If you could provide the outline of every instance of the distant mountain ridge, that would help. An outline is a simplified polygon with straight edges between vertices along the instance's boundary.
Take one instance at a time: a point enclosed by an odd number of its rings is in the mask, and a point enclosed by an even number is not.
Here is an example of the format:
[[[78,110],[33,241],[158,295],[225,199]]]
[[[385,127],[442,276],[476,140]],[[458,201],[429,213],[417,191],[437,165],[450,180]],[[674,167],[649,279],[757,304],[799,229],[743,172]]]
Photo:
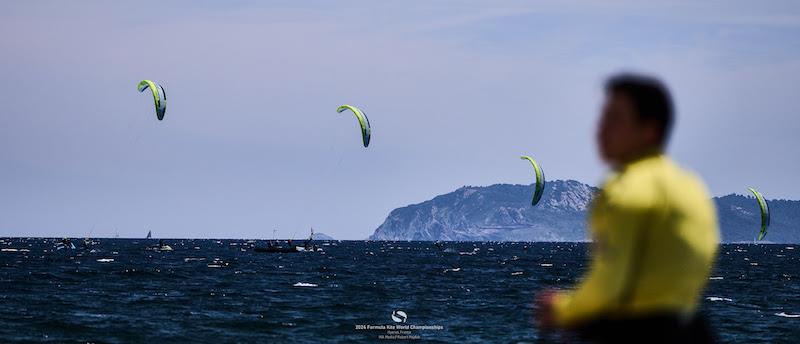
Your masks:
[[[320,233],[314,233],[312,237],[313,240],[335,240],[334,238],[324,233],[318,232]]]
[[[368,239],[373,240],[427,240],[482,241],[587,241],[586,215],[597,188],[572,180],[554,180],[547,183],[544,195],[536,207],[530,206],[531,185],[498,184],[484,187],[466,186],[424,202],[395,209]],[[754,198],[735,194],[714,198],[719,214],[723,242],[752,241],[759,230],[760,220],[758,206]],[[800,242],[800,201],[782,200],[769,200],[773,220],[765,242]]]
[[[723,242],[753,242],[757,236],[761,221],[759,208],[754,197],[733,194],[720,197],[715,197]],[[800,243],[800,201],[778,199],[776,200],[767,200],[771,213],[768,235],[764,238],[764,242],[789,243]]]

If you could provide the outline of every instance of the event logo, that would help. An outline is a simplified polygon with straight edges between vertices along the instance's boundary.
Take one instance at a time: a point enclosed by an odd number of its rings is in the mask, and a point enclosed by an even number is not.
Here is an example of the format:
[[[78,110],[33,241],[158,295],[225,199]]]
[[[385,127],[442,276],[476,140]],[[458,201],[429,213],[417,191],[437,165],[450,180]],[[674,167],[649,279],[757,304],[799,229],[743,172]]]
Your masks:
[[[392,320],[397,323],[405,323],[407,320],[407,315],[404,311],[400,310],[396,310],[392,312],[391,317]]]

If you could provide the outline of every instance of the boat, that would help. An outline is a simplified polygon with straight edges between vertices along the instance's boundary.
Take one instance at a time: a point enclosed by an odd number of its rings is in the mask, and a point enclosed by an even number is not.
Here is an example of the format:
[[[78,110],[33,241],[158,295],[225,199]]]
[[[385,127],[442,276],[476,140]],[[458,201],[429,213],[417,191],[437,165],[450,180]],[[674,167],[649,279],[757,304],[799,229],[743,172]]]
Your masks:
[[[70,249],[74,250],[76,247],[71,241],[71,240],[65,237],[65,238],[55,245],[55,250]]]
[[[301,245],[296,245],[292,244],[292,240],[288,240],[285,245],[279,244],[277,240],[273,239],[267,242],[267,246],[261,247],[257,246],[252,249],[256,252],[265,253],[288,253],[321,251],[322,249],[313,244],[314,231],[312,226],[310,237]]]
[[[92,246],[97,245],[100,243],[88,237],[83,240],[83,247],[84,249],[88,249]]]
[[[83,248],[86,249],[90,248],[92,246],[100,244],[99,241],[97,241],[91,238],[91,236],[94,230],[94,225],[92,228],[83,240]]]
[[[159,252],[160,251],[172,251],[174,250],[171,246],[166,243],[165,243],[163,239],[160,239],[158,244],[151,246],[146,248],[146,250],[150,250]]]

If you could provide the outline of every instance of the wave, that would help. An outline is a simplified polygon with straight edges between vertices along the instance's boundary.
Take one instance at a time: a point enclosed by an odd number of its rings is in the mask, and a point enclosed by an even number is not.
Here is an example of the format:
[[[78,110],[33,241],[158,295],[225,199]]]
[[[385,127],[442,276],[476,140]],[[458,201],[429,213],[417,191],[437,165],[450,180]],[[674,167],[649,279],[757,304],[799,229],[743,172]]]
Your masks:
[[[317,284],[302,282],[298,282],[293,285],[295,287],[315,287],[319,286]]]

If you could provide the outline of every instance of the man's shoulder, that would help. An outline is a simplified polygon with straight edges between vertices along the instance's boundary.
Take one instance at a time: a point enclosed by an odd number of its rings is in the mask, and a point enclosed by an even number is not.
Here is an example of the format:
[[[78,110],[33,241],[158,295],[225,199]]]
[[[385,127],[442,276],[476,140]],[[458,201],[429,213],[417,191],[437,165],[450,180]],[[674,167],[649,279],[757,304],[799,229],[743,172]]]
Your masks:
[[[608,180],[603,188],[603,195],[607,203],[612,206],[632,209],[639,208],[648,208],[654,206],[658,196],[657,177],[653,168],[652,164],[647,164],[637,163],[637,164],[629,166]]]
[[[701,177],[692,171],[681,167],[672,161],[670,170],[666,170],[662,180],[664,192],[670,201],[685,204],[694,202],[707,203],[711,203],[711,196],[706,186]]]
[[[660,165],[656,168],[651,169],[649,174],[651,187],[653,187],[662,201],[667,203],[666,206],[677,204],[690,204],[711,203],[710,195],[705,184],[699,175],[688,169],[681,166],[670,158],[664,156],[661,160]]]
[[[704,184],[700,178],[692,172],[683,168],[666,156],[657,156],[631,165],[604,186],[604,191],[611,202],[619,205],[641,207],[647,208],[657,206],[663,206],[665,202],[669,202],[679,197],[688,197],[709,198]]]

